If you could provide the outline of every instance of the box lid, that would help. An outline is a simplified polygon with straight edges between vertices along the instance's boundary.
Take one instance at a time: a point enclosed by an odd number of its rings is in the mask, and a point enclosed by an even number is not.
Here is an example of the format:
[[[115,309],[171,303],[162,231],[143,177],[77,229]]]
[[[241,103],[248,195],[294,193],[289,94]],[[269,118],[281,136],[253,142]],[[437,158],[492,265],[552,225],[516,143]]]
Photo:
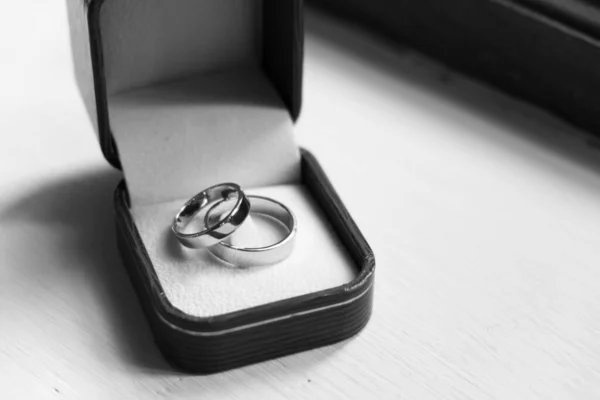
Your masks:
[[[76,76],[89,114],[95,126],[104,156],[115,168],[121,168],[118,151],[109,124],[107,97],[107,87],[103,49],[103,39],[101,19],[101,10],[106,0],[68,0],[71,34]],[[258,2],[262,28],[262,56],[260,63],[264,72],[280,96],[294,122],[298,117],[301,111],[303,59],[303,29],[302,0],[263,0]]]

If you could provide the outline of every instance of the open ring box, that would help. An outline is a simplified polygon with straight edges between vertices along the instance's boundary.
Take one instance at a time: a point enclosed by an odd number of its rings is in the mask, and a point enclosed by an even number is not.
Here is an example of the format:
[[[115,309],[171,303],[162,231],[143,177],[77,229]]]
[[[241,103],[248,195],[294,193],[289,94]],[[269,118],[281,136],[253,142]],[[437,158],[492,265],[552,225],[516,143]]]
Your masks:
[[[296,146],[292,128],[301,108],[303,37],[301,0],[68,0],[76,76],[107,161],[124,171],[124,178],[114,194],[119,249],[160,350],[173,366],[192,372],[212,373],[330,344],[352,337],[366,325],[371,313],[374,266],[373,253],[314,157]],[[286,260],[273,266],[243,269],[224,266],[206,251],[183,249],[169,229],[173,218],[185,201],[203,189],[220,182],[237,182],[250,194],[266,195],[284,203],[296,214],[298,229],[294,253]]]

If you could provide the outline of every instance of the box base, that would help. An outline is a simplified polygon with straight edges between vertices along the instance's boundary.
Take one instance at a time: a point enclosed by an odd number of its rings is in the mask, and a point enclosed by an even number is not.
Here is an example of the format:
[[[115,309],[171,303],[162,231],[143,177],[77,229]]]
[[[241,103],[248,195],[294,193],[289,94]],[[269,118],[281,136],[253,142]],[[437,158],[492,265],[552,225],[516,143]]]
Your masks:
[[[356,278],[347,284],[329,289],[239,311],[207,318],[191,316],[174,307],[167,299],[130,213],[127,191],[123,181],[115,192],[115,204],[117,223],[118,243],[124,262],[160,349],[170,364],[186,371],[205,374],[218,372],[335,343],[355,335],[366,325],[371,314],[375,263],[373,253],[314,157],[306,151],[302,151],[302,180],[329,221],[356,267],[358,272]]]

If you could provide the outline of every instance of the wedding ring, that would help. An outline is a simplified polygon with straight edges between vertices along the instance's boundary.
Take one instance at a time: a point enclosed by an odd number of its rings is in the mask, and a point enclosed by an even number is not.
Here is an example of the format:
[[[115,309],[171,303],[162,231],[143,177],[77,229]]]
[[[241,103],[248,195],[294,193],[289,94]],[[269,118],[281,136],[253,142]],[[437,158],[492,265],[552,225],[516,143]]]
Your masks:
[[[246,196],[239,185],[232,183],[225,183],[213,186],[197,194],[186,203],[177,214],[174,219],[172,226],[172,230],[175,235],[183,246],[191,248],[205,248],[216,245],[232,234],[245,220],[249,214],[250,210],[250,204]],[[202,211],[206,210],[210,207],[209,211],[214,209],[216,205],[235,200],[235,204],[215,222],[211,225],[207,224],[207,220],[205,217],[203,230],[196,232],[184,232],[184,228]]]
[[[250,267],[271,265],[279,262],[287,258],[293,251],[297,226],[297,222],[294,215],[288,207],[277,201],[269,198],[260,196],[248,195],[247,198],[250,201],[251,214],[259,214],[273,218],[286,227],[288,231],[287,235],[280,241],[271,245],[263,247],[239,247],[223,241],[209,248],[209,251],[218,258],[230,264],[240,267]],[[209,221],[213,212],[217,205],[215,205],[205,214],[205,225]]]

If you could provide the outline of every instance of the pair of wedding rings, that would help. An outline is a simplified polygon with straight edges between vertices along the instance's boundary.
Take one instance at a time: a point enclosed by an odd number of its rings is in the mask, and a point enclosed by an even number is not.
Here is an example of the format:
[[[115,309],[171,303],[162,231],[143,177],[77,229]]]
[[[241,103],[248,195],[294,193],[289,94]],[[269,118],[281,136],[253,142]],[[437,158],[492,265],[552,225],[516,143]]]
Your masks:
[[[223,183],[211,187],[197,194],[188,201],[175,216],[172,226],[172,231],[183,246],[195,249],[207,249],[219,259],[233,265],[241,267],[250,267],[274,264],[283,260],[289,256],[293,250],[297,226],[296,218],[289,208],[277,201],[267,197],[246,195],[239,185],[232,183]],[[251,213],[265,215],[278,221],[286,227],[287,233],[283,239],[270,245],[262,247],[242,247],[233,245],[226,240],[243,224]],[[200,214],[204,214],[202,230],[191,232],[185,228]],[[227,208],[222,211],[223,206]]]

